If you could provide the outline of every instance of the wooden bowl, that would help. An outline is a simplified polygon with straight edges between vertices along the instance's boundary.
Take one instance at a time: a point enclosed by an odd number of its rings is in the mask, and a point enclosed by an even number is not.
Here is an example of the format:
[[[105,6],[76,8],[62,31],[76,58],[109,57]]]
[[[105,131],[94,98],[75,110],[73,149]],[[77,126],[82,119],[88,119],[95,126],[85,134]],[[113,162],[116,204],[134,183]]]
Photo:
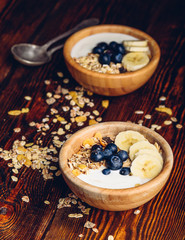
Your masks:
[[[95,93],[102,95],[111,96],[115,96],[124,95],[134,91],[144,85],[150,78],[153,74],[157,66],[160,59],[160,49],[157,43],[152,37],[145,33],[137,29],[131,27],[119,25],[99,25],[97,26],[89,27],[78,32],[72,35],[65,43],[63,52],[66,64],[69,71],[74,79],[80,84],[87,89]],[[148,40],[149,46],[151,53],[151,59],[148,65],[139,70],[133,72],[129,72],[118,74],[107,74],[95,72],[87,69],[81,66],[74,60],[72,56],[72,52],[79,42],[87,37],[92,36],[100,33],[119,33],[124,34],[124,39],[144,39]],[[90,44],[89,48],[92,49],[95,45],[90,41],[87,42],[81,47],[81,52],[84,52],[83,48],[85,48]],[[101,37],[98,41],[104,41],[111,42],[103,38],[102,40]],[[84,56],[83,54],[80,56]]]
[[[81,199],[88,204],[97,208],[112,211],[120,211],[135,208],[147,202],[153,198],[162,188],[165,184],[169,177],[170,173],[172,169],[173,161],[173,154],[171,149],[169,145],[164,138],[157,133],[152,130],[145,127],[130,123],[126,122],[105,122],[83,128],[83,129],[78,131],[74,134],[67,140],[63,146],[60,151],[59,160],[59,165],[61,169],[64,179],[71,190]],[[102,136],[116,136],[120,131],[131,130],[137,131],[144,135],[151,143],[158,143],[161,148],[164,161],[163,168],[159,175],[148,182],[136,187],[124,189],[110,189],[98,187],[88,184],[83,181],[74,175],[71,170],[67,165],[67,161],[74,153],[78,152],[83,141],[88,138],[93,136],[97,132],[101,132]]]

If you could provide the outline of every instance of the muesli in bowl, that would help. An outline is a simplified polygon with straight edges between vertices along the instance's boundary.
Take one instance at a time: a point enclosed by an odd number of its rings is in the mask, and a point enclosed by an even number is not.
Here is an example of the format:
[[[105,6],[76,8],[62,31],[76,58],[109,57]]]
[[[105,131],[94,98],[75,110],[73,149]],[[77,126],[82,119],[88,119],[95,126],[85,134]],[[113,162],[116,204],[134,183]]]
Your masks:
[[[157,133],[145,127],[130,123],[118,122],[106,122],[87,127],[77,132],[69,139],[65,143],[60,152],[59,163],[64,179],[73,192],[84,201],[90,205],[102,209],[120,211],[137,207],[145,203],[154,197],[161,189],[165,184],[171,171],[173,163],[173,155],[170,147],[166,141]],[[109,152],[113,152],[105,160],[105,156]],[[123,154],[126,152],[127,156]],[[107,150],[114,149],[110,151]]]

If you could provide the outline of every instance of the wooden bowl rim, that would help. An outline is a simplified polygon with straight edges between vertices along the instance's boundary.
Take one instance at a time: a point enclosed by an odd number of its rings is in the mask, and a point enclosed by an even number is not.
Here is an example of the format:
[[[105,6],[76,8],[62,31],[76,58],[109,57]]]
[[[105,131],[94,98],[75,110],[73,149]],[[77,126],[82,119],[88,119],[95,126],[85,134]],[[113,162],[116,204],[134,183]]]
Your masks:
[[[75,33],[67,39],[67,40],[64,45],[63,54],[65,59],[67,63],[74,67],[77,71],[82,72],[87,75],[89,76],[93,76],[96,78],[104,78],[101,80],[112,79],[113,76],[115,80],[120,80],[120,75],[124,80],[124,78],[133,77],[140,75],[145,74],[146,70],[152,69],[156,64],[156,62],[158,63],[160,59],[161,52],[158,44],[157,43],[151,36],[144,32],[138,29],[131,27],[123,25],[109,24],[101,24],[103,25],[99,25],[86,28],[79,31]],[[89,70],[81,66],[71,57],[71,51],[75,44],[82,39],[82,38],[75,42],[74,41],[75,38],[78,38],[84,34],[86,35],[83,38],[98,33],[105,32],[107,28],[108,29],[109,29],[111,28],[113,29],[115,33],[122,33],[143,39],[147,39],[149,43],[149,47],[152,53],[152,57],[149,63],[144,67],[136,71],[117,74],[113,74],[101,73]],[[130,33],[125,33],[128,31],[133,31]],[[98,32],[93,32],[93,31],[97,31]]]
[[[116,196],[133,195],[142,193],[146,191],[150,191],[153,188],[155,188],[155,185],[159,185],[166,182],[171,172],[173,164],[173,153],[170,146],[166,140],[160,135],[147,127],[141,126],[137,124],[126,122],[115,121],[106,122],[100,123],[90,126],[84,127],[83,129],[79,130],[70,137],[64,144],[60,151],[59,156],[59,165],[63,176],[65,177],[76,186],[85,190],[89,192],[96,193],[101,193],[104,195],[109,196],[111,191],[111,196]],[[67,152],[66,150],[69,146],[71,141],[75,141],[86,132],[90,130],[92,131],[96,129],[95,133],[96,132],[104,127],[111,126],[113,127],[118,124],[122,126],[127,128],[127,130],[135,130],[141,132],[147,131],[159,144],[165,153],[166,156],[164,165],[162,170],[159,175],[148,182],[136,187],[124,189],[111,189],[99,187],[94,186],[83,181],[74,175],[70,169],[67,164],[67,156],[66,158]],[[65,159],[63,161],[63,155]]]

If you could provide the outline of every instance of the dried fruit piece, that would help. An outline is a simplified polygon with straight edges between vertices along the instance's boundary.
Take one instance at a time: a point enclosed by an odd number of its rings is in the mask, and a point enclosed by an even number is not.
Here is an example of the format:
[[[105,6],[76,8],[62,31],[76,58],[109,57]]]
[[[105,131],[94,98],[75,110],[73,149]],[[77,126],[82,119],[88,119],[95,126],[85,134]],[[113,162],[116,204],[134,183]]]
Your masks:
[[[172,115],[172,109],[171,108],[163,107],[159,107],[161,106],[157,107],[156,106],[155,110],[160,112],[164,112],[168,114],[168,115]]]
[[[96,138],[100,140],[101,138],[102,140],[102,134],[99,132],[98,132],[93,136]]]
[[[99,123],[94,119],[90,119],[89,122],[89,126],[92,125]]]
[[[9,115],[16,116],[20,115],[22,113],[21,110],[12,110],[8,112]]]
[[[75,176],[78,176],[82,173],[77,169],[73,169],[72,172]]]
[[[102,107],[107,108],[108,108],[109,104],[109,100],[102,100]]]
[[[77,116],[75,119],[76,122],[85,122],[87,119],[87,117],[85,116]]]
[[[87,138],[89,139],[85,139],[82,144],[84,146],[87,144],[91,146],[94,145],[94,140],[91,138]]]

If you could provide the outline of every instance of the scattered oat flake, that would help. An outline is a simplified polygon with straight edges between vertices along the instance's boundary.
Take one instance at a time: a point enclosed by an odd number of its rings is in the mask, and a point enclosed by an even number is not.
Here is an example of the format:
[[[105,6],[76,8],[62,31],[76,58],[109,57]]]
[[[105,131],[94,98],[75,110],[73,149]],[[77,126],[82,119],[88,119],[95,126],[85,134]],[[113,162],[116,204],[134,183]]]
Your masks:
[[[46,80],[43,82],[47,85],[50,85],[51,83],[51,81],[50,80]]]
[[[29,202],[29,197],[27,196],[23,196],[22,199],[22,201],[27,202]]]
[[[11,176],[12,181],[17,182],[18,180],[19,179],[15,176]]]
[[[180,124],[176,124],[176,128],[181,129],[183,126]]]
[[[170,108],[159,106],[160,107],[156,107],[155,110],[160,112],[164,112],[168,114],[168,115],[172,115],[172,109]]]
[[[134,211],[134,214],[137,215],[140,213],[140,210],[138,209]]]
[[[85,236],[83,234],[79,234],[78,238],[79,237],[81,238]]]
[[[52,97],[47,99],[46,98],[46,103],[49,105],[51,105],[55,103],[56,101],[56,99]]]
[[[165,125],[169,125],[173,123],[172,122],[171,120],[165,120],[164,123]]]
[[[68,84],[69,83],[69,79],[67,78],[66,77],[63,81],[63,83]]]
[[[99,232],[97,228],[92,228],[92,230],[96,233],[98,233]]]
[[[158,99],[161,101],[165,101],[166,99],[166,97],[164,96],[162,96]]]
[[[8,112],[9,115],[16,116],[20,115],[22,113],[21,110],[12,110]]]
[[[61,78],[65,75],[61,72],[57,72],[58,77],[62,77]]]
[[[28,101],[29,101],[33,98],[29,96],[25,96],[24,99]]]
[[[108,240],[114,240],[114,239],[113,235],[109,235],[108,238]]]
[[[89,221],[87,221],[84,225],[84,227],[89,228],[93,228],[96,224]]]
[[[14,128],[14,130],[13,128],[14,132],[19,133],[21,130],[21,128]]]
[[[172,117],[170,118],[172,122],[177,122],[177,118],[176,117]]]
[[[93,113],[94,115],[99,116],[99,114],[98,110],[94,110]]]
[[[109,100],[102,100],[102,107],[107,108],[108,108],[109,104]]]
[[[46,200],[43,202],[47,205],[51,204],[50,203],[50,201]]]
[[[137,110],[136,109],[135,114],[142,114],[145,113],[141,110]]]
[[[151,119],[151,115],[150,114],[146,114],[144,117],[147,119]]]

